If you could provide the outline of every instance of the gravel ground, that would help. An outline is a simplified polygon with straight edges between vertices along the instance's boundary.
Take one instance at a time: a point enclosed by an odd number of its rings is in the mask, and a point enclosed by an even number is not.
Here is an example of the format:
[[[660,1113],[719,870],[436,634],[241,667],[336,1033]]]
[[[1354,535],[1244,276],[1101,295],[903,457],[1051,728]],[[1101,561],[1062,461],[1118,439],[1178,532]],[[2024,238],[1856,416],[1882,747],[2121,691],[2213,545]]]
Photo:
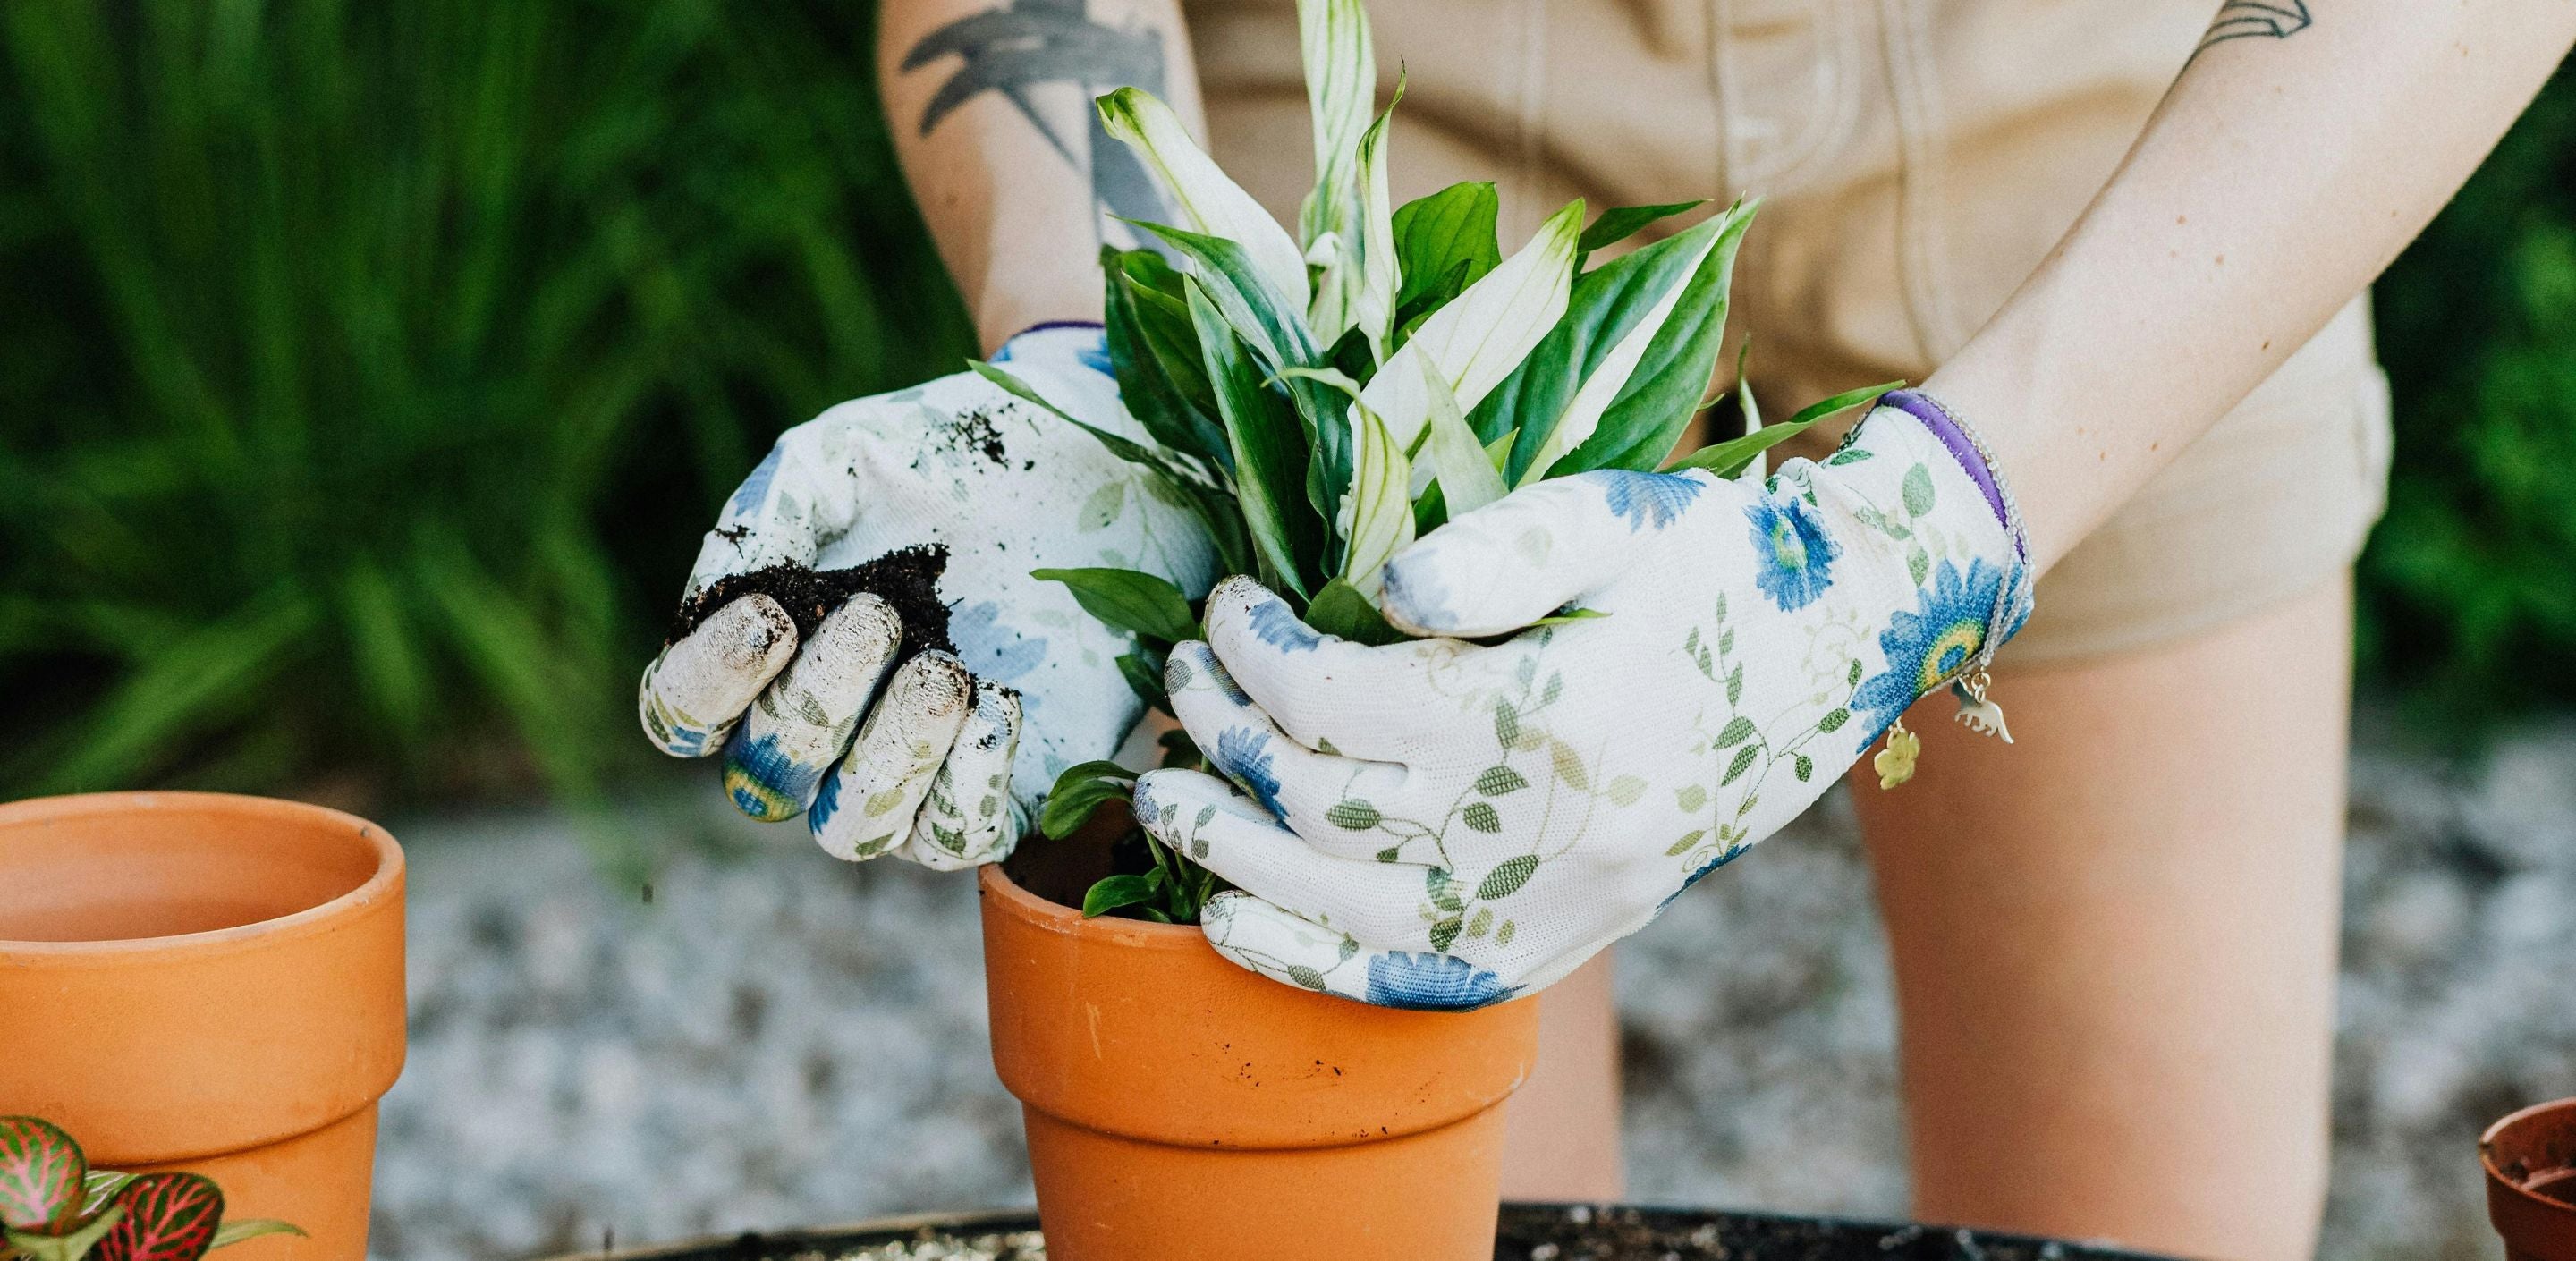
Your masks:
[[[716,813],[711,791],[637,805],[624,828],[665,861],[650,899],[600,880],[573,827],[548,815],[394,820],[412,855],[412,1049],[408,1072],[385,1103],[374,1250],[382,1258],[511,1258],[602,1243],[834,1222],[885,1213],[1030,1203],[1015,1107],[990,1073],[971,882],[888,862],[850,868],[824,859],[797,828],[762,829]],[[2323,1257],[2492,1257],[2471,1150],[2477,1129],[2512,1106],[2576,1090],[2576,725],[2511,738],[2477,769],[2444,769],[2367,737],[2355,762],[2332,1194]],[[1681,901],[1623,951],[1631,1185],[1639,1200],[1897,1216],[1906,1201],[1886,961],[1847,807],[1837,796],[1759,854]]]

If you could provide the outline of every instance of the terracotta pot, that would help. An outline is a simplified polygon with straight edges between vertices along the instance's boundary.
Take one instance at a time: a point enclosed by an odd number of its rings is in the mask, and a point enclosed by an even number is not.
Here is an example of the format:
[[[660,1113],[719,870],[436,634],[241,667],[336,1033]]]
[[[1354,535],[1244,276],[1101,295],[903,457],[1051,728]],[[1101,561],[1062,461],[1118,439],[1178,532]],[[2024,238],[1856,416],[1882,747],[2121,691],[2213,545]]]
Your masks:
[[[2496,1122],[2480,1139],[2480,1154],[2486,1182],[2490,1220],[2504,1240],[2509,1261],[2576,1261],[2576,1097],[2523,1109]]]
[[[1468,1013],[1397,1011],[1320,995],[1265,980],[1220,958],[1196,928],[1082,916],[1024,890],[994,865],[979,873],[994,1058],[1002,1081],[1022,1102],[1042,1221],[1053,1261],[1309,1261],[1320,1256],[1365,1261],[1490,1261],[1496,1227],[1504,1100],[1526,1077],[1536,1056],[1537,1004],[1523,1000]]]
[[[196,1170],[220,1182],[230,1217],[291,1220],[311,1236],[258,1238],[222,1253],[227,1261],[355,1261],[365,1255],[377,1101],[399,1075],[404,1055],[403,856],[383,829],[339,811],[277,800],[197,793],[120,793],[33,800],[0,807],[0,1016],[12,1030],[0,1060],[0,1114],[35,1114],[61,1125],[83,1144],[95,1168]]]

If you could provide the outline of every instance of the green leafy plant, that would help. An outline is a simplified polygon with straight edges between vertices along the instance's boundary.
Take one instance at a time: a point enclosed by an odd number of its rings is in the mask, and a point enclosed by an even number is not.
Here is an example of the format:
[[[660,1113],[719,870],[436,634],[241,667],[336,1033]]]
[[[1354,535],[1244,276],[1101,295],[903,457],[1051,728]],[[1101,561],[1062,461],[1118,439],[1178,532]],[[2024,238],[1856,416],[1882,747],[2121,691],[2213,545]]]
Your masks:
[[[2387,512],[2361,559],[2362,662],[2369,676],[2402,696],[2415,723],[2449,750],[2531,710],[2576,702],[2576,515],[2576,292],[2576,62],[2562,68],[2454,201],[2393,265],[2374,290],[2378,350],[2391,378],[2395,407],[2395,457]]]
[[[13,5],[0,12],[0,266],[13,300],[0,309],[0,679],[17,703],[0,765],[0,796],[154,785],[269,789],[354,774],[393,794],[552,790],[588,799],[638,750],[625,675],[658,641],[698,531],[776,430],[841,399],[904,385],[971,348],[967,326],[904,198],[867,69],[870,5],[692,0],[527,5],[510,0],[281,0],[254,5]]]
[[[89,1168],[82,1148],[68,1133],[39,1117],[0,1116],[0,1229],[0,1261],[195,1261],[210,1251],[264,1235],[304,1235],[290,1223],[269,1219],[225,1220],[223,1192],[213,1180],[188,1171],[133,1174]]]
[[[1151,442],[1091,430],[1115,454],[1150,469],[1204,523],[1226,572],[1255,575],[1320,631],[1375,645],[1401,638],[1376,607],[1382,564],[1420,534],[1534,481],[1595,470],[1701,469],[1731,477],[1824,416],[1868,401],[1893,383],[1832,398],[1766,428],[1746,400],[1752,432],[1666,463],[1706,396],[1718,362],[1733,263],[1755,207],[1741,203],[1596,266],[1593,256],[1703,202],[1608,209],[1586,224],[1580,199],[1550,217],[1531,240],[1506,258],[1497,239],[1498,198],[1491,183],[1462,183],[1398,207],[1389,199],[1386,138],[1395,104],[1376,112],[1370,30],[1360,0],[1302,0],[1299,9],[1318,173],[1292,236],[1196,147],[1171,109],[1141,89],[1121,88],[1096,101],[1105,132],[1129,145],[1169,190],[1185,224],[1136,223],[1184,262],[1177,269],[1156,251],[1103,249],[1107,345],[1122,394]],[[1137,640],[1121,667],[1148,703],[1168,711],[1160,664],[1175,643],[1198,635],[1198,616],[1177,586],[1145,573],[1086,568],[1037,572],[1070,588],[1086,610]],[[1189,921],[1217,885],[1212,876],[1137,831],[1122,844],[1149,860],[1092,888],[1084,911]],[[1102,806],[1130,800],[1133,774],[1106,762],[1065,771],[1040,822],[1048,836],[1068,836]],[[1081,425],[1003,369],[979,363],[976,370],[1012,392]],[[1185,739],[1167,745],[1168,762],[1205,764]]]

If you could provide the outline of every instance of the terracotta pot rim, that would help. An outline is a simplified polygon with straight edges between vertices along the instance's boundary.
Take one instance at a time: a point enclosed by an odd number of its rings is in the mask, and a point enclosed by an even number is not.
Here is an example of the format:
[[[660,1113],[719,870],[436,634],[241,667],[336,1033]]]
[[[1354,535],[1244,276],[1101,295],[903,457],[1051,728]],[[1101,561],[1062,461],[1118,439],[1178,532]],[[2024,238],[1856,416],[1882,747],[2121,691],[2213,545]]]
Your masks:
[[[0,960],[109,961],[162,952],[223,953],[314,935],[392,894],[404,882],[405,862],[401,848],[385,829],[369,821],[329,807],[256,795],[187,791],[128,791],[53,796],[0,804],[0,829],[103,814],[194,808],[258,816],[304,824],[335,824],[357,833],[374,851],[377,866],[360,886],[320,904],[282,916],[223,929],[154,937],[83,941],[29,941],[0,938]]]
[[[977,876],[984,891],[996,900],[998,909],[1045,931],[1104,941],[1123,946],[1166,951],[1209,949],[1204,932],[1197,924],[1164,924],[1112,916],[1085,918],[1079,909],[1065,906],[1040,896],[1015,883],[998,862],[979,867]]]
[[[2515,1200],[2531,1208],[2576,1219],[2576,1209],[2562,1201],[2539,1195],[2517,1180],[2505,1174],[2497,1165],[2494,1158],[2495,1142],[2504,1131],[2520,1123],[2553,1113],[2567,1113],[2570,1124],[2576,1124],[2576,1096],[2530,1105],[2500,1118],[2483,1132],[2479,1141],[2480,1162],[2491,1192],[2501,1189],[2510,1193]]]

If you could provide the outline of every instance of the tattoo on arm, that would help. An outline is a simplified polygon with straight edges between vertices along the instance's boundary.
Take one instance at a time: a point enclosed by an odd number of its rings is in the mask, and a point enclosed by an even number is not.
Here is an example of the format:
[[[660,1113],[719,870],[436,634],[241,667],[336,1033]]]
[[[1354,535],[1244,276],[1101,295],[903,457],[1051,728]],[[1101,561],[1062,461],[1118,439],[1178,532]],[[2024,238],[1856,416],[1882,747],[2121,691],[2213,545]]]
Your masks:
[[[2194,51],[2194,57],[2216,44],[2244,38],[2287,38],[2310,26],[2312,19],[2306,0],[2227,0]]]
[[[1069,165],[1088,172],[1097,209],[1107,215],[1158,222],[1168,221],[1169,209],[1148,172],[1127,147],[1108,136],[1088,102],[1089,96],[1118,86],[1136,86],[1159,95],[1164,91],[1165,61],[1161,32],[1148,27],[1122,29],[1094,21],[1084,10],[1084,0],[1006,0],[1002,7],[960,19],[931,32],[908,51],[900,67],[908,73],[952,55],[962,63],[930,99],[918,124],[925,136],[951,112],[983,93],[997,93],[1016,107]],[[1061,133],[1034,104],[1031,90],[1049,84],[1073,85],[1083,91],[1088,127],[1079,140]]]

